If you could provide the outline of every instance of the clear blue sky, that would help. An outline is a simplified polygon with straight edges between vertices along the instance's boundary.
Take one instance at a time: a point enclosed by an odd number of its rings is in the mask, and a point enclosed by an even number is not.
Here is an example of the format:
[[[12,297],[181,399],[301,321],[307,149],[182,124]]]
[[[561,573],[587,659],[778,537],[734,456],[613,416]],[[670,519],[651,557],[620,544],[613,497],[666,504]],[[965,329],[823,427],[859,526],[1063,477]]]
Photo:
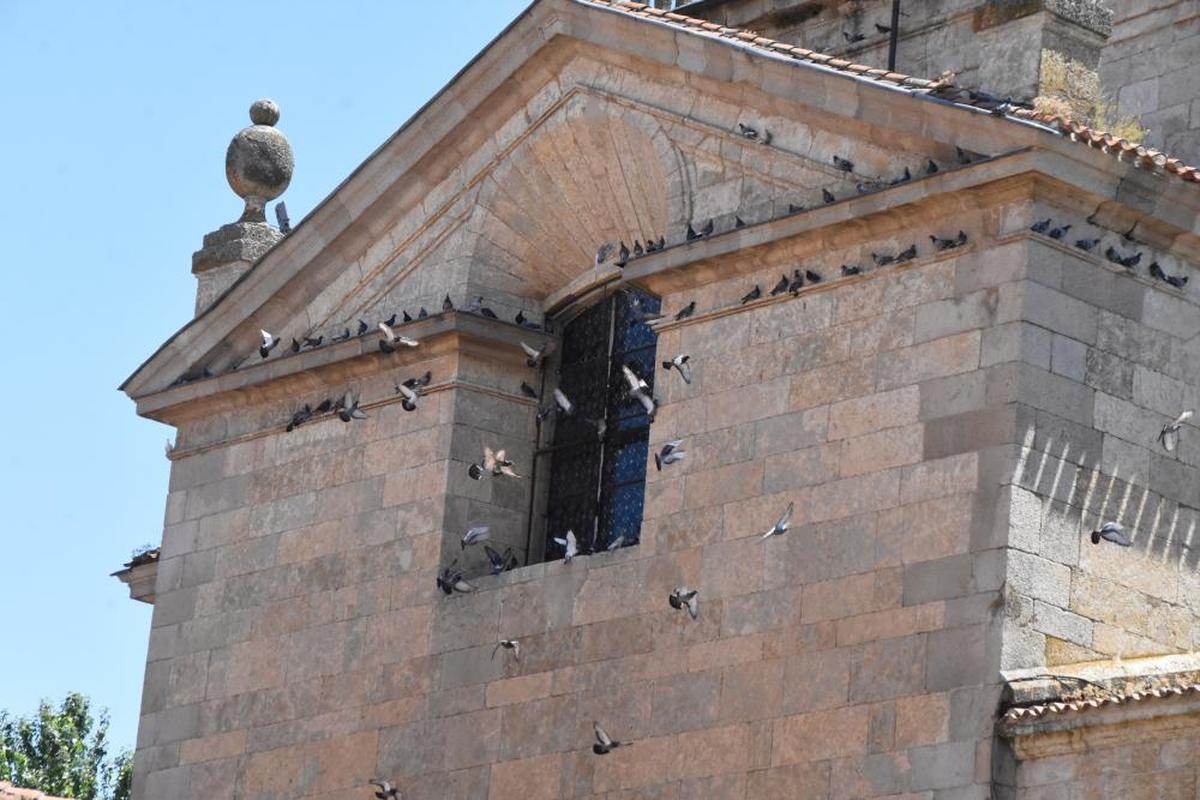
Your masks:
[[[115,387],[192,315],[195,283],[189,261],[205,233],[237,218],[242,206],[224,180],[223,158],[230,137],[247,122],[252,100],[271,96],[283,109],[279,124],[295,149],[296,175],[284,198],[294,223],[306,214],[529,4],[524,0],[332,2],[49,2],[0,0],[0,275],[0,322],[7,344],[0,352],[0,380],[10,401],[0,460],[0,642],[0,709],[27,714],[43,699],[78,690],[112,711],[114,742],[132,747],[135,737],[151,608],[128,599],[125,587],[110,576],[139,544],[159,542],[169,470],[162,448],[172,429],[135,416],[133,404]]]

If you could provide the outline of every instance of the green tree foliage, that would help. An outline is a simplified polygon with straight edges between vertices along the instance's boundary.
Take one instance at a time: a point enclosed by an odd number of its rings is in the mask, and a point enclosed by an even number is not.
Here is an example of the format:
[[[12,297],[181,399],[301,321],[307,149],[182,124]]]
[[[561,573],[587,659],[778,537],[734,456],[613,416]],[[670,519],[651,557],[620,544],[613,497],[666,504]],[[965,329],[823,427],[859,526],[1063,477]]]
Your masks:
[[[71,692],[57,709],[44,700],[35,714],[29,717],[16,717],[0,710],[0,778],[20,787],[36,789],[52,795],[81,800],[129,800],[133,759],[127,750],[111,754],[107,735],[109,724],[107,712],[103,711],[93,718],[88,697]]]

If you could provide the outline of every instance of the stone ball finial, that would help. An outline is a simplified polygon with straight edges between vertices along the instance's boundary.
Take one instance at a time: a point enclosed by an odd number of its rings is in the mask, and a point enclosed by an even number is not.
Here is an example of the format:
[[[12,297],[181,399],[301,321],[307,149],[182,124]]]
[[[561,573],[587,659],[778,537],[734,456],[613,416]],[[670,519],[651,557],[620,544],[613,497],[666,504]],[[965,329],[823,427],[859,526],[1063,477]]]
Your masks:
[[[263,98],[253,103],[250,108],[251,126],[241,130],[232,139],[226,153],[226,177],[233,191],[245,200],[245,209],[239,222],[265,222],[265,204],[282,194],[290,183],[294,166],[293,153],[285,136],[273,127],[280,117],[279,107],[273,100]]]

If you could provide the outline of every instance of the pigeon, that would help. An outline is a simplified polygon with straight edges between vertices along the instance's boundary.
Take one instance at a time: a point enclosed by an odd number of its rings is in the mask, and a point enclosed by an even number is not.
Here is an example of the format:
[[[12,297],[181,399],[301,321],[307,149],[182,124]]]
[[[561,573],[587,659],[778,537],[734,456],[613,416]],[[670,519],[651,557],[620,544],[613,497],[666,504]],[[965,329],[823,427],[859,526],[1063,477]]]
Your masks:
[[[1041,234],[1046,233],[1052,222],[1052,218],[1045,218],[1047,219],[1035,223],[1029,227],[1032,232]]]
[[[614,264],[619,267],[624,267],[631,255],[630,250],[622,240],[619,247],[618,256]]]
[[[710,219],[702,229],[700,230],[699,235],[700,237],[704,237],[708,236],[712,234],[714,230],[714,220]]]
[[[846,41],[846,42],[851,44],[859,42],[866,38],[864,33],[854,33],[852,34],[843,30],[842,34]]]
[[[765,532],[760,539],[766,539],[775,536],[780,536],[787,532],[794,510],[794,503],[790,503],[784,513],[771,529]]]
[[[559,388],[553,389],[553,402],[539,409],[537,416],[538,422],[556,415],[571,416],[575,411],[575,406]]]
[[[511,548],[506,548],[502,555],[486,543],[483,546],[490,565],[492,575],[498,575],[516,566],[516,558]]]
[[[1057,240],[1063,239],[1072,226],[1068,224],[1063,226],[1051,229],[1048,234],[1050,238]]]
[[[877,190],[879,186],[879,182],[868,179],[867,181],[855,182],[856,191],[860,194],[866,194]]]
[[[422,376],[418,377],[408,378],[400,384],[414,390],[420,387],[429,385],[432,378],[432,372],[427,370]],[[402,393],[398,389],[396,393]]]
[[[379,788],[374,794],[377,800],[402,800],[398,790],[390,784],[387,780],[376,778],[369,781],[370,784]]]
[[[689,364],[690,356],[686,354],[680,354],[668,361],[663,361],[662,364],[663,369],[669,371],[673,368],[677,370],[686,384],[691,384],[691,370]]]
[[[818,283],[822,281],[822,276],[814,271],[806,269],[805,272],[805,277],[809,283]]]
[[[757,129],[739,122],[737,125],[740,135],[746,139],[755,140],[759,140],[759,133]]]
[[[620,534],[610,540],[605,549],[610,552],[625,546],[625,534]]]
[[[446,294],[443,301],[442,306],[442,312],[454,311],[454,305],[448,294]]]
[[[647,382],[635,374],[628,365],[622,365],[623,376],[629,386],[628,396],[636,400],[641,404],[652,421],[654,417],[657,406]]]
[[[326,414],[331,412],[334,408],[335,402],[332,398],[325,398],[314,410],[314,414]]]
[[[520,661],[520,647],[519,640],[513,639],[500,639],[496,644],[492,652],[491,658],[494,660],[496,653],[501,649],[512,651],[515,660]]]
[[[475,314],[492,319],[497,319],[495,312],[491,309],[483,304],[485,299],[481,296],[478,296],[464,309],[466,313]]]
[[[659,321],[663,317],[659,314],[649,313],[643,309],[637,296],[633,294],[627,295],[629,299],[628,312],[632,320],[636,323],[649,324]]]
[[[281,201],[276,203],[274,209],[277,220],[278,228],[280,232],[286,235],[292,230],[285,203]]]
[[[444,569],[437,577],[437,584],[444,594],[449,595],[453,594],[454,592],[467,593],[476,591],[476,587],[464,579],[461,573],[454,568],[454,561],[450,566]]]
[[[635,239],[635,241],[632,255],[635,259],[644,256],[645,251],[640,241]]]
[[[348,423],[355,419],[364,419],[368,417],[359,407],[359,398],[348,392],[342,398],[338,415],[339,419],[344,423]]]
[[[964,231],[960,230],[957,236],[953,238],[942,238],[930,235],[935,250],[940,251],[955,249],[965,244],[968,240],[967,234]]]
[[[540,366],[544,359],[555,351],[556,347],[554,340],[547,340],[542,344],[540,348],[534,348],[522,341],[520,344],[527,357],[526,361],[526,365],[531,368],[536,368]]]
[[[167,439],[165,443],[165,455],[169,458],[175,450],[175,444],[171,439]]]
[[[274,336],[267,331],[260,329],[261,339],[261,344],[259,350],[260,356],[265,360],[271,351],[279,344],[280,338]]]
[[[523,327],[533,330],[542,330],[544,326],[526,318],[522,310],[517,313],[514,320],[517,324]]]
[[[418,309],[417,319],[419,320],[428,317],[428,312],[423,306]]]
[[[878,32],[883,34],[890,33],[892,29],[890,26],[885,25],[878,23],[874,23],[874,26]]]
[[[823,202],[826,204],[830,204],[835,202],[837,197],[827,189],[823,188],[822,193]]]
[[[300,341],[293,337],[291,341],[291,352],[295,353],[299,352],[301,348],[301,344]]]
[[[412,317],[405,309],[402,313],[402,322],[406,323],[414,321]]]
[[[569,529],[566,533],[564,537],[556,537],[552,540],[560,546],[564,548],[564,561],[568,563],[578,554],[578,544],[577,539],[573,531]]]
[[[686,609],[693,620],[698,617],[698,590],[691,589],[685,585],[674,588],[668,599],[671,607],[677,610],[681,610]]]
[[[935,174],[939,172],[939,168],[935,161],[928,159],[925,169],[925,174],[930,175]]]
[[[320,336],[315,338],[305,336],[303,343],[305,347],[313,348],[318,347],[322,344],[324,337]]]
[[[960,147],[956,147],[956,153],[959,163],[965,165],[972,163],[972,160],[970,155]]]
[[[596,741],[592,748],[594,753],[598,755],[605,755],[613,749],[630,744],[627,742],[623,742],[612,739],[596,721],[593,722],[594,733]]]
[[[512,468],[513,462],[507,459],[505,450],[501,450],[493,452],[490,447],[485,446],[482,467],[487,470],[494,476],[499,476],[503,475],[516,478],[522,477],[514,472]]]
[[[917,255],[917,247],[915,243],[900,253],[895,258],[895,263],[902,263],[914,259]]]
[[[656,469],[661,472],[662,468],[683,459],[686,455],[685,451],[679,449],[683,442],[682,438],[666,442],[660,450],[660,451],[654,454]]]
[[[289,423],[286,428],[287,432],[290,432],[301,425],[309,421],[313,415],[313,409],[306,403],[302,409],[294,413]]]
[[[745,294],[741,299],[740,303],[743,305],[754,300],[761,298],[762,294],[761,287],[756,283],[752,290]]]
[[[538,399],[538,392],[526,382],[522,381],[520,388],[522,394],[531,399]]]
[[[606,242],[599,247],[596,253],[594,262],[595,266],[599,266],[607,261],[614,249],[611,243]]]
[[[421,394],[416,387],[410,386],[406,383],[402,383],[395,386],[395,391],[403,397],[401,404],[402,408],[408,412],[415,411],[417,407],[417,402]]]
[[[1167,452],[1172,452],[1176,449],[1179,439],[1179,433],[1184,423],[1193,416],[1193,410],[1184,410],[1177,418],[1163,425],[1156,439]]]
[[[739,229],[744,227],[746,223],[742,219],[739,215],[735,215],[735,221],[734,228]]]
[[[912,180],[911,170],[906,166],[902,175],[890,181],[888,185],[893,186]]]
[[[490,527],[486,526],[478,526],[470,528],[462,537],[460,541],[460,547],[463,551],[468,546],[488,540],[490,537]]]
[[[645,248],[645,253],[649,254],[657,251],[662,248],[660,248],[657,242],[650,238],[648,238]]]
[[[841,274],[846,277],[861,274],[862,270],[860,266],[843,264],[841,267]]]
[[[1128,547],[1132,546],[1132,542],[1125,534],[1122,527],[1117,523],[1113,521],[1107,521],[1097,530],[1092,531],[1091,536],[1091,540],[1093,544],[1098,544],[1103,540],[1108,541],[1123,547]]]
[[[665,236],[660,236],[656,246],[656,250],[660,251],[665,249]]]
[[[1141,260],[1142,254],[1140,251],[1132,256],[1124,256],[1117,251],[1110,245],[1105,252],[1106,259],[1111,262],[1132,270]]]
[[[788,214],[794,214],[802,212],[806,210],[804,206],[799,204],[789,203],[788,210]]]
[[[678,321],[690,317],[695,313],[696,307],[696,301],[694,300],[678,311],[675,315],[674,319]]]
[[[1086,252],[1091,252],[1100,241],[1100,238],[1096,238],[1092,239],[1084,239],[1076,240],[1075,247]]]
[[[699,234],[695,231],[691,223],[688,223],[686,233],[686,241],[692,241],[699,238]]]
[[[871,256],[874,262],[878,266],[886,266],[896,262],[896,257],[888,254],[880,254],[872,252]]]
[[[332,337],[330,342],[338,342],[345,341],[351,338],[351,333],[348,327],[344,329],[343,333]]]
[[[1149,274],[1153,277],[1158,279],[1164,281],[1175,288],[1183,288],[1189,280],[1189,276],[1185,275],[1169,275],[1164,272],[1156,260],[1149,265]]]
[[[832,160],[835,167],[840,171],[849,173],[854,171],[854,163],[847,159],[841,157],[837,155],[833,155]]]
[[[370,329],[366,322],[359,318],[359,323],[356,335],[360,336],[366,333]]]
[[[778,282],[770,292],[770,296],[776,296],[787,292],[790,284],[790,280],[786,274],[783,274],[780,281]]]
[[[792,278],[789,284],[788,291],[794,295],[798,294],[799,290],[804,287],[804,276],[799,269],[794,269]]]
[[[419,341],[406,337],[397,335],[391,327],[385,322],[379,322],[378,327],[381,337],[379,344],[379,349],[385,353],[391,353],[397,350],[400,345],[412,348],[419,346]]]

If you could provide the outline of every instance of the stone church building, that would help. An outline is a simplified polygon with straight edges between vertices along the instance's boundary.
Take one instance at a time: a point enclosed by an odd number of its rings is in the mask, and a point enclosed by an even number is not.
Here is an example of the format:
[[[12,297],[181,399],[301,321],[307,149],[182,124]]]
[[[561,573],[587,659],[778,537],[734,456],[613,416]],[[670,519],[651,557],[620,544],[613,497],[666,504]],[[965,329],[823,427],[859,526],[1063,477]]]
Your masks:
[[[176,428],[162,545],[117,574],[153,606],[133,791],[137,800],[337,800],[372,797],[378,777],[412,800],[899,798],[910,800],[1197,798],[1200,781],[1200,430],[1171,422],[1200,403],[1200,309],[1191,277],[1200,255],[1200,135],[1200,5],[1194,0],[903,0],[896,15],[887,0],[697,0],[671,9],[615,0],[537,0],[292,230],[264,221],[291,176],[292,156],[272,102],[260,101],[228,150],[227,175],[247,210],[194,254],[198,312],[121,386],[143,415]],[[1146,148],[1034,107],[1054,64],[1068,64],[1149,129]],[[695,616],[668,601],[677,587],[697,589]],[[594,721],[625,747],[597,741]],[[764,537],[790,508],[787,532]]]

